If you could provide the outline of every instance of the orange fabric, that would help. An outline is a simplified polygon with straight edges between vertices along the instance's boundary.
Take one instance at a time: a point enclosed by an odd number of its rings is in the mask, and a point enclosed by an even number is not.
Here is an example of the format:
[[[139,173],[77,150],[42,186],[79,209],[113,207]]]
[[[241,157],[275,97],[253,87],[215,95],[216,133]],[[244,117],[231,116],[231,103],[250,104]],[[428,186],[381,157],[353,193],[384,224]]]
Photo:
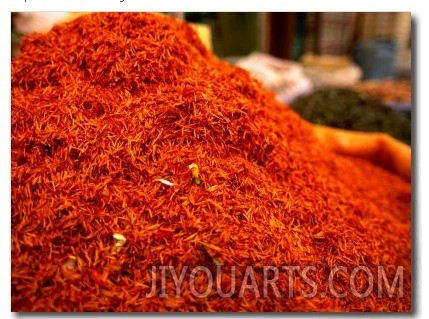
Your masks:
[[[314,125],[314,131],[319,140],[331,150],[339,154],[348,155],[365,158],[399,175],[408,180],[411,180],[411,148],[407,145],[399,141],[384,133],[375,133],[348,131],[347,130],[332,128],[320,125]]]

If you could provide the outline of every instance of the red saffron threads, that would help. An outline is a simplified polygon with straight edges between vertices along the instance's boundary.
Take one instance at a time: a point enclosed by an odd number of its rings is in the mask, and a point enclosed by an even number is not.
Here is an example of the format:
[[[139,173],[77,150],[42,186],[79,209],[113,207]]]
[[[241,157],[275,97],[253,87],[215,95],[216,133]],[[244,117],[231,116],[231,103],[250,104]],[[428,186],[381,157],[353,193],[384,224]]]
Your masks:
[[[228,65],[207,51],[192,28],[185,23],[161,15],[138,13],[93,13],[55,27],[47,34],[34,34],[25,38],[19,55],[12,63],[12,311],[407,311],[411,311],[411,187],[408,182],[366,161],[330,153],[314,137],[311,125],[280,103],[244,70]],[[382,265],[389,283],[395,278],[397,267],[403,267],[403,297],[389,297],[386,291],[380,296],[375,288],[364,298],[356,297],[349,284],[352,271],[359,266],[368,267],[377,284],[378,267]],[[233,284],[236,288],[233,297],[221,298],[214,285],[208,298],[197,298],[192,291],[203,292],[210,286],[206,275],[190,281],[191,270],[204,265],[215,274],[219,265],[223,268],[219,286],[226,292]],[[165,293],[169,298],[160,297],[160,278],[156,279],[156,294],[151,298],[152,267],[172,266],[178,275],[187,266],[179,297],[171,277],[167,278]],[[276,284],[283,296],[278,297],[271,288],[263,298],[263,266],[300,267],[291,283],[288,271],[280,271]],[[316,283],[319,293],[310,298],[300,297],[311,287],[302,283],[300,271],[307,266],[315,266],[308,276]],[[339,293],[348,292],[345,298],[319,294],[328,290],[331,269],[344,266],[349,274],[336,273],[334,288]],[[354,276],[355,289],[364,292],[370,280],[361,271]],[[239,290],[254,277],[260,294],[253,289]],[[127,239],[116,250],[115,233]],[[198,183],[189,163],[198,163]],[[246,266],[253,266],[254,273],[250,276]],[[293,296],[285,295],[292,286]]]

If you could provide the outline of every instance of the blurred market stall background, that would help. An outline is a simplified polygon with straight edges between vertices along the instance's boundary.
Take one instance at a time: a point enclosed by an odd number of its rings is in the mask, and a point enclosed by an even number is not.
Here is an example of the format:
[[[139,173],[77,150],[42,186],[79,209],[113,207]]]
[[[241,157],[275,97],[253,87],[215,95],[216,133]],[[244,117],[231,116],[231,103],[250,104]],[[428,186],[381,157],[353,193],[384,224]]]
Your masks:
[[[387,133],[401,141],[411,145],[412,73],[411,59],[412,19],[410,12],[322,12],[295,13],[285,12],[175,12],[165,13],[193,24],[206,46],[221,59],[248,70],[282,101],[292,107],[303,117],[313,123],[351,130]],[[52,27],[56,22],[70,19],[80,13],[54,12],[12,13],[12,58],[18,54],[22,36],[34,32],[42,32]]]

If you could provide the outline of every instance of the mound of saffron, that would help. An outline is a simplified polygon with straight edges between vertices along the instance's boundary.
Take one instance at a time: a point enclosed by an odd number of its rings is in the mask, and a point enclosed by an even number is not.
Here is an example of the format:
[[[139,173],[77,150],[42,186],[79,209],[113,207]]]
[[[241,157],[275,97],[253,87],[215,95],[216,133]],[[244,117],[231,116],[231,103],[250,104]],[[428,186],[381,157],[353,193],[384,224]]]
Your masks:
[[[278,101],[244,70],[221,61],[208,51],[188,24],[165,16],[148,13],[92,13],[55,27],[45,34],[33,34],[25,38],[19,55],[12,61],[12,213],[12,311],[143,311],[147,312],[170,311],[210,312],[227,311],[411,311],[411,184],[399,177],[364,160],[330,153],[314,136],[311,125],[288,107]]]

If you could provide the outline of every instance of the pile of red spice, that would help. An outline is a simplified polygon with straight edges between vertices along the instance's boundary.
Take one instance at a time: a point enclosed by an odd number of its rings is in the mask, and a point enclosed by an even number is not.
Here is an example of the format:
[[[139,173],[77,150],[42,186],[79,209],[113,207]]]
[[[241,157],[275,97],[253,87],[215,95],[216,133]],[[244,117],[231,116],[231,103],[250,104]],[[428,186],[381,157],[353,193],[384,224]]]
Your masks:
[[[19,56],[12,61],[12,311],[379,311],[411,311],[411,187],[409,183],[383,169],[363,160],[329,153],[315,138],[310,124],[279,102],[245,71],[220,61],[205,48],[192,28],[185,23],[161,15],[138,13],[93,13],[55,27],[47,34],[34,34],[25,38]],[[194,291],[203,292],[210,286],[207,273],[199,272],[191,281],[190,272],[201,265],[215,273],[221,267],[220,287],[226,294],[234,284],[235,292],[229,297],[222,297],[214,284],[206,297],[199,298]],[[187,267],[178,295],[171,274],[168,270],[164,297],[159,269],[164,266],[173,266],[178,275]],[[264,297],[264,268],[268,265],[279,269],[275,284],[281,295],[277,295],[270,284]],[[380,266],[382,281],[395,288],[390,295],[386,287],[378,289]],[[151,297],[153,269],[157,269],[156,293]],[[307,266],[314,267],[306,275],[314,284],[304,281],[302,270]],[[335,267],[345,267],[333,277],[333,284],[329,286],[330,275]],[[293,277],[284,266],[297,267]],[[253,268],[253,276],[246,275],[247,265]],[[352,272],[359,266],[371,271]],[[308,298],[315,286],[318,293]],[[236,268],[235,278],[230,270]]]
[[[392,102],[398,102],[411,103],[412,95],[412,89],[410,81],[402,80],[398,80],[386,79],[379,81],[366,81],[360,82],[353,86],[352,88],[360,92],[369,94],[378,98],[387,103]]]

